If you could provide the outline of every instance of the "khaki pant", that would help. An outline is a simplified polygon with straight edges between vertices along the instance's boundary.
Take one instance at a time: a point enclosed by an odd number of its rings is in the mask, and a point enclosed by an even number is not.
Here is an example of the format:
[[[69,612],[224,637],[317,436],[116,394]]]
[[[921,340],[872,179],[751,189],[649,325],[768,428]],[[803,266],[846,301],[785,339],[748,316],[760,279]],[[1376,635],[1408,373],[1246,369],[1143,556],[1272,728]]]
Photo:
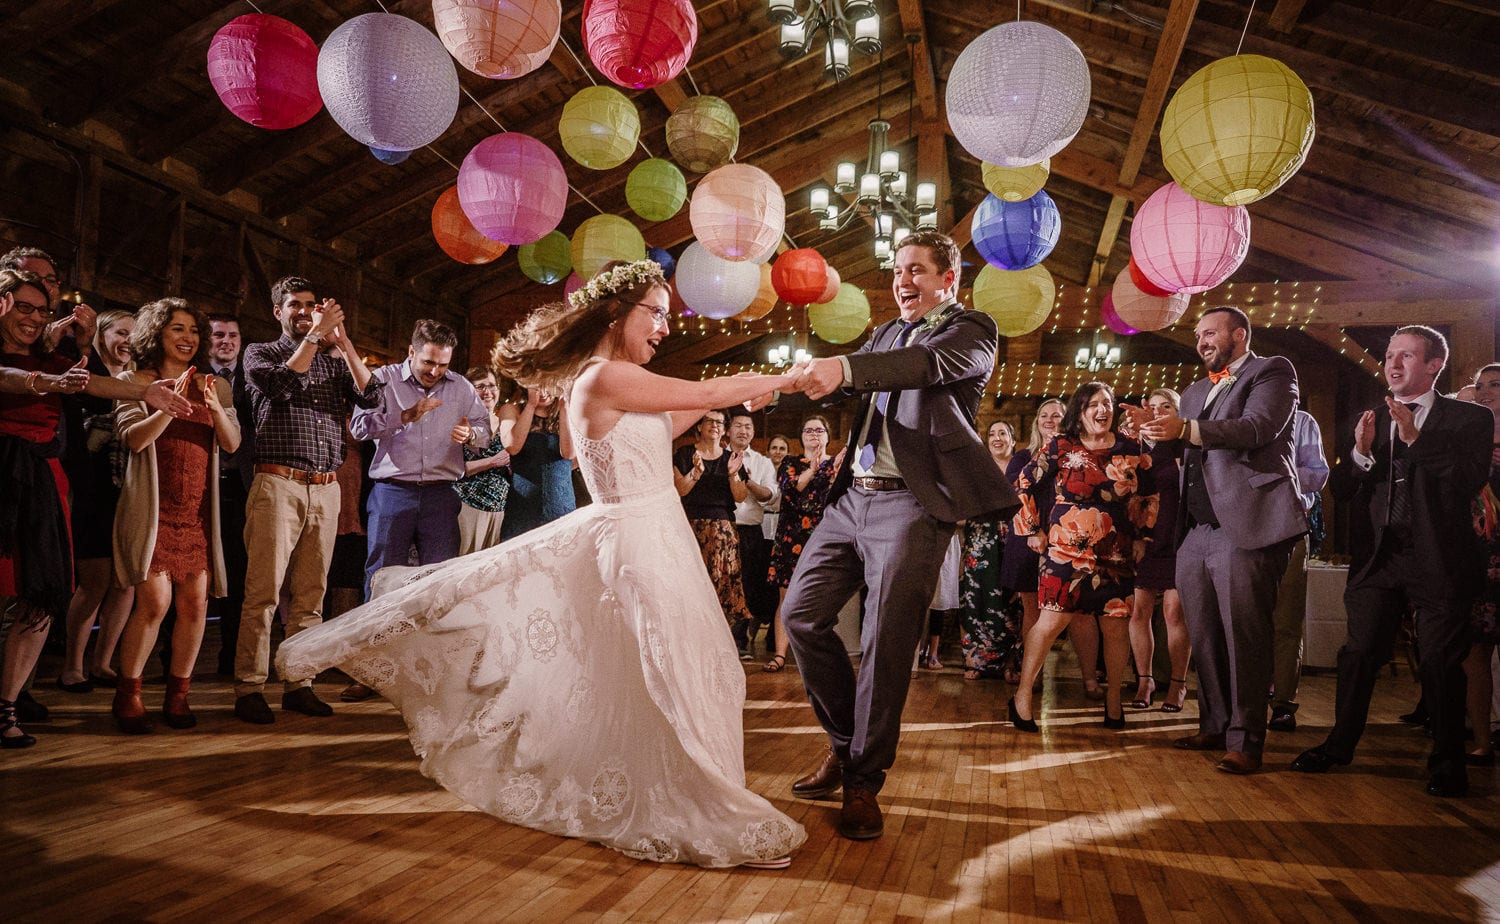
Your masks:
[[[236,654],[236,696],[262,692],[268,674],[271,628],[284,580],[289,585],[285,632],[287,637],[321,623],[323,600],[337,532],[341,497],[338,484],[306,485],[275,475],[256,473],[246,503],[245,543],[248,555],[244,600]],[[283,678],[286,691],[310,684],[311,678]]]
[[[459,555],[465,555],[492,547],[499,544],[504,511],[487,512],[462,504],[459,511],[458,524],[460,535],[460,544]]]
[[[1274,701],[1277,705],[1291,707],[1295,711],[1302,659],[1307,587],[1306,561],[1308,550],[1308,539],[1302,536],[1293,547],[1290,562],[1280,584],[1273,622],[1273,675]]]

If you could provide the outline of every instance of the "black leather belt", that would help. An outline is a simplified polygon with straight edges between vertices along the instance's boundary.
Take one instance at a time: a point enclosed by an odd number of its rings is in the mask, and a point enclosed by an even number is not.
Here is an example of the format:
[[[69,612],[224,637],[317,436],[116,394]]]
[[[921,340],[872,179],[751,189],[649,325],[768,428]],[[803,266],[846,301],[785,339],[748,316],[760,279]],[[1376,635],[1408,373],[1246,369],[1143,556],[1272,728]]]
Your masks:
[[[853,478],[854,485],[866,490],[879,492],[894,491],[902,491],[908,489],[904,479],[898,478],[863,476]]]

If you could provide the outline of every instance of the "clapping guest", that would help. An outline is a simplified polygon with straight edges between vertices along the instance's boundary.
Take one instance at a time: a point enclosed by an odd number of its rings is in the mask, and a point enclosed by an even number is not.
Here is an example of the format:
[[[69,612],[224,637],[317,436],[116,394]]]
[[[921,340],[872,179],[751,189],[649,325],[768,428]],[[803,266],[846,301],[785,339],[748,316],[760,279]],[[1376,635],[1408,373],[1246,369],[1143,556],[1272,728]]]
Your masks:
[[[458,518],[460,534],[460,556],[497,545],[500,541],[507,497],[510,487],[506,477],[511,456],[504,448],[504,436],[501,432],[496,407],[499,396],[499,386],[494,372],[489,367],[475,366],[466,372],[489,416],[491,438],[486,445],[464,446],[465,474],[454,486],[462,502]]]
[[[1476,402],[1488,408],[1495,416],[1492,455],[1487,483],[1473,503],[1475,528],[1484,543],[1486,556],[1486,577],[1483,588],[1473,606],[1473,641],[1464,665],[1468,681],[1467,709],[1474,736],[1474,747],[1467,752],[1466,760],[1470,765],[1488,767],[1495,763],[1493,740],[1489,734],[1494,686],[1491,664],[1500,635],[1500,465],[1496,461],[1500,456],[1500,363],[1486,365],[1475,375],[1474,390]]]
[[[574,450],[565,401],[544,389],[524,389],[524,403],[507,402],[497,408],[504,448],[511,456],[512,482],[501,530],[502,542],[564,516],[577,507],[572,478]]]
[[[135,601],[121,646],[121,670],[112,711],[122,730],[135,735],[153,730],[141,700],[141,676],[169,604],[177,610],[163,718],[173,728],[191,728],[197,723],[186,700],[205,627],[208,595],[225,596],[227,584],[218,519],[219,451],[234,452],[240,439],[231,386],[221,378],[200,371],[208,366],[208,322],[204,315],[184,300],[168,297],[141,308],[131,342],[134,371],[121,373],[124,380],[141,386],[162,378],[176,381],[175,391],[193,404],[190,414],[179,417],[149,409],[144,402],[121,402],[116,412],[118,436],[129,453],[115,526],[115,576],[118,583],[135,586]]]
[[[963,528],[963,555],[960,584],[961,612],[961,641],[965,665],[964,677],[968,680],[1003,677],[1012,683],[1018,679],[1021,626],[1015,615],[1017,595],[1001,585],[1001,578],[1006,542],[1011,527],[1007,518],[979,518],[967,521]],[[996,421],[988,427],[986,444],[996,465],[998,477],[1003,477],[1015,451],[1014,429],[1007,421]]]
[[[695,428],[695,442],[678,448],[673,454],[674,482],[724,613],[743,658],[749,658],[746,649],[750,614],[745,598],[737,533],[734,520],[735,507],[749,496],[741,452],[725,449],[721,442],[726,426],[726,411],[709,410]]]

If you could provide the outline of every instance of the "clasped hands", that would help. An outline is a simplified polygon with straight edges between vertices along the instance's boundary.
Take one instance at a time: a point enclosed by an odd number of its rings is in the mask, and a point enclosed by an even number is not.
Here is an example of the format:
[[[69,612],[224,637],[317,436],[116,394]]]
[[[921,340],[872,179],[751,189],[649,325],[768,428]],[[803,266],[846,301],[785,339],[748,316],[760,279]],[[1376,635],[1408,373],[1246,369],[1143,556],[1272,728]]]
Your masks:
[[[844,373],[842,364],[837,357],[813,358],[794,364],[786,372],[771,376],[759,376],[775,383],[772,388],[764,394],[744,402],[744,406],[753,413],[768,405],[776,392],[789,393],[802,393],[816,401],[838,390],[843,384]],[[746,372],[739,375],[748,376],[759,374]]]
[[[1174,440],[1183,436],[1187,422],[1181,418],[1176,411],[1168,407],[1157,410],[1145,405],[1140,406],[1120,404],[1118,408],[1127,415],[1121,426],[1122,431],[1153,442],[1161,442]]]

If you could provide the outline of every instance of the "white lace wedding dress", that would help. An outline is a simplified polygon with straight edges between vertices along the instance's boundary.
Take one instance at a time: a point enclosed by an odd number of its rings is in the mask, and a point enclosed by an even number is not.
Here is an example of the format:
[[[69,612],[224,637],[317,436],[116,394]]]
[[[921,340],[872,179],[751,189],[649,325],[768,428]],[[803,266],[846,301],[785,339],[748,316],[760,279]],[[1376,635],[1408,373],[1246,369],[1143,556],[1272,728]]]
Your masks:
[[[510,823],[601,843],[635,858],[721,867],[784,856],[806,840],[803,828],[745,786],[742,722],[745,680],[734,642],[671,480],[669,416],[627,412],[601,441],[573,436],[594,503],[502,545],[436,566],[412,569],[406,582],[351,612],[285,641],[276,660],[283,677],[308,677],[335,665],[400,708],[424,773],[467,802]]]

